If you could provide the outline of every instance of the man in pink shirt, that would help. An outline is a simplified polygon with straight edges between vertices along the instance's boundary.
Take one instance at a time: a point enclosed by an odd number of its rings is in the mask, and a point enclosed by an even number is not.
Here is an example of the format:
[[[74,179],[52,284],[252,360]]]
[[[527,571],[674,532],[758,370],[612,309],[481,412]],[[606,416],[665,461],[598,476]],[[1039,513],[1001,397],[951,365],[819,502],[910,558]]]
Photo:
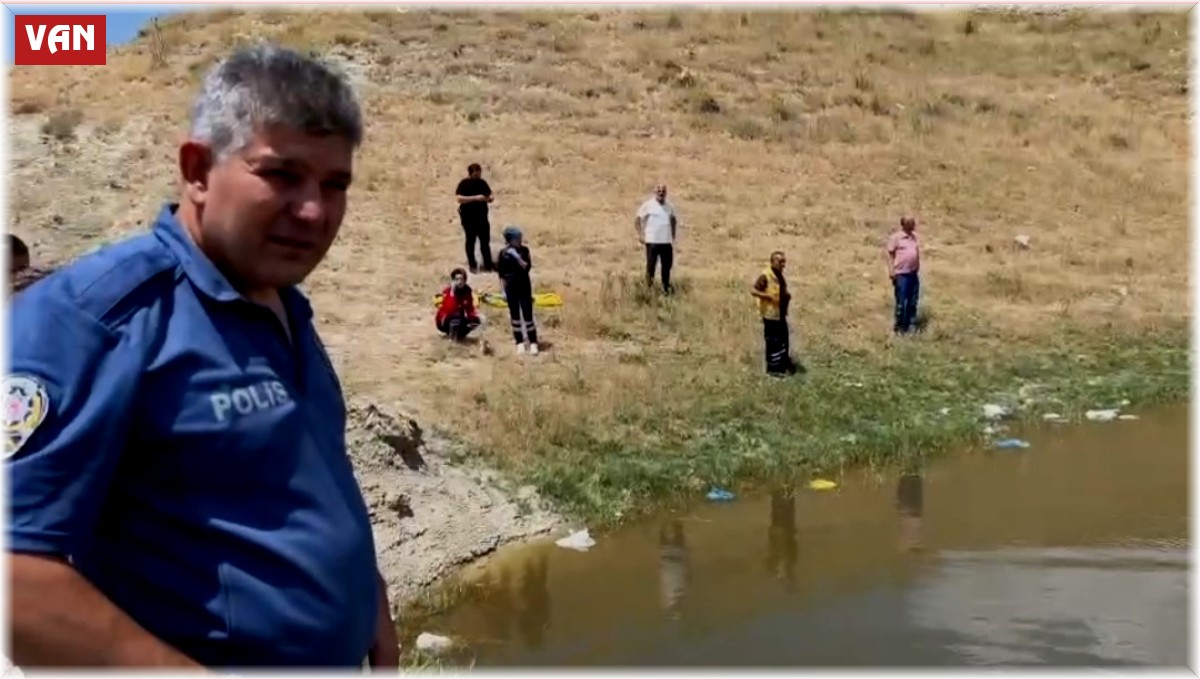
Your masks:
[[[905,334],[911,332],[917,317],[917,308],[919,293],[920,246],[918,237],[915,233],[916,223],[912,216],[901,217],[900,229],[889,236],[886,247],[886,256],[889,276],[893,284],[895,299],[895,334]]]

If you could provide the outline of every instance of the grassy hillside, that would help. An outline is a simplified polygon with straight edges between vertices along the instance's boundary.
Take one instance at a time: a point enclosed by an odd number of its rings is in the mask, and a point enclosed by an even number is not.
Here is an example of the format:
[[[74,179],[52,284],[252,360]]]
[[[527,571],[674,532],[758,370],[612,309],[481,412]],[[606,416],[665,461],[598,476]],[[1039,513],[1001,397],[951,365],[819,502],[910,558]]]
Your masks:
[[[576,512],[602,521],[630,513],[649,501],[740,479],[905,456],[978,437],[977,407],[984,400],[1033,400],[1032,410],[1074,411],[1109,401],[1183,397],[1187,387],[1188,22],[1182,13],[974,13],[704,12],[486,13],[387,11],[361,13],[222,13],[174,18],[136,44],[113,51],[105,69],[15,69],[10,86],[14,113],[11,226],[45,258],[63,259],[137,227],[173,189],[175,143],[200,74],[228,46],[255,36],[316,49],[339,60],[359,86],[370,122],[347,223],[326,265],[310,280],[321,329],[349,390],[403,404],[430,425],[442,427]],[[566,307],[539,317],[549,352],[521,362],[511,353],[505,311],[492,311],[486,334],[496,355],[446,345],[432,329],[430,297],[464,254],[452,194],[468,163],[478,161],[495,191],[493,239],[506,222],[523,225],[536,262],[535,285],[564,295]],[[795,292],[794,344],[812,373],[802,381],[770,382],[762,375],[761,330],[746,288],[775,248],[787,250]],[[923,294],[929,330],[913,342],[889,339],[891,295],[879,248],[905,212],[919,215],[925,240]],[[676,271],[681,294],[669,301],[645,291],[631,217],[656,180],[667,182],[683,219]],[[477,276],[476,288],[496,290],[493,278]]]

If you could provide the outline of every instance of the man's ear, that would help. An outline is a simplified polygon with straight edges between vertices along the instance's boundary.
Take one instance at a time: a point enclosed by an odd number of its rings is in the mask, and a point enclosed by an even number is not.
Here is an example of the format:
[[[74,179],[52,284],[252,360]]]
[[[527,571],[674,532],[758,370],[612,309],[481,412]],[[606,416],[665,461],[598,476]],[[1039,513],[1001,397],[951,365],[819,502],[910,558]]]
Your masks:
[[[183,180],[185,194],[190,202],[201,205],[205,202],[210,174],[214,164],[214,158],[210,147],[203,143],[192,140],[187,140],[179,148],[179,161],[180,173]]]

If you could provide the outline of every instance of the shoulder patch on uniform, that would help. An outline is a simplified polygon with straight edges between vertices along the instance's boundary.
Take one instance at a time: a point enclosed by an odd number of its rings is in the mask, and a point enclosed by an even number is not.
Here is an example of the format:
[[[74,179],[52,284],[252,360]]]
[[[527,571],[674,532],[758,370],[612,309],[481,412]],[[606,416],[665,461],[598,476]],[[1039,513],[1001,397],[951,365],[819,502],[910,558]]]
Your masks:
[[[50,403],[45,387],[33,377],[24,375],[7,375],[0,382],[0,391],[4,396],[5,431],[4,436],[4,458],[8,459],[15,455],[43,422],[49,410]]]

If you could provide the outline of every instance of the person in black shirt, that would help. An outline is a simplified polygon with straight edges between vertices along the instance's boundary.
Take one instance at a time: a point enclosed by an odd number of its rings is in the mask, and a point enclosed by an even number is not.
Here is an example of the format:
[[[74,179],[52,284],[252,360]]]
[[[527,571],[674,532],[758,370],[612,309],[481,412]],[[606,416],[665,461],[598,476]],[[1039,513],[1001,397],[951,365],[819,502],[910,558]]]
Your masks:
[[[460,181],[456,189],[456,195],[461,223],[464,231],[467,262],[472,273],[478,273],[479,269],[475,255],[475,242],[478,240],[483,262],[483,270],[491,272],[494,268],[490,244],[489,204],[495,200],[490,186],[482,177],[481,165],[473,162],[468,168],[468,177]]]
[[[523,234],[517,226],[507,226],[503,232],[505,246],[499,253],[497,264],[497,271],[502,283],[510,314],[514,340],[516,344],[518,355],[526,353],[525,341],[528,340],[528,354],[537,355],[539,351],[536,325],[533,316],[533,299],[531,279],[529,273],[533,265],[529,249],[523,245]]]

